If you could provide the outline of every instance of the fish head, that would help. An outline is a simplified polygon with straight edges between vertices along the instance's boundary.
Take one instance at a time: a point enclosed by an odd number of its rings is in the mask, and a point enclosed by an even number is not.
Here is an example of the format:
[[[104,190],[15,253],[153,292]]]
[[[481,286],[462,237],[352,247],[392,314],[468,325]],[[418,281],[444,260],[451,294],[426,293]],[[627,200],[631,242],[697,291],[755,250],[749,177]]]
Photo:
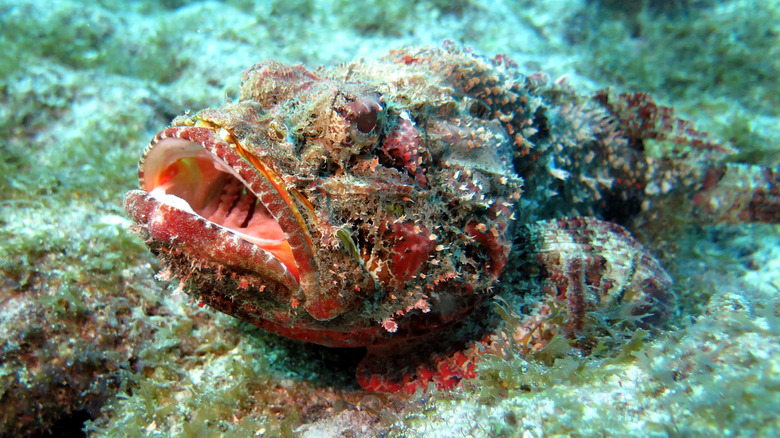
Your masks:
[[[331,346],[362,346],[413,337],[447,326],[465,317],[487,296],[506,263],[511,241],[513,212],[523,185],[513,170],[511,149],[505,129],[495,120],[485,120],[472,113],[473,104],[435,75],[380,60],[311,71],[301,66],[265,61],[244,72],[241,94],[237,101],[189,116],[181,116],[153,138],[138,164],[140,189],[127,193],[125,207],[147,244],[163,263],[162,278],[178,280],[180,287],[216,309],[285,336]]]

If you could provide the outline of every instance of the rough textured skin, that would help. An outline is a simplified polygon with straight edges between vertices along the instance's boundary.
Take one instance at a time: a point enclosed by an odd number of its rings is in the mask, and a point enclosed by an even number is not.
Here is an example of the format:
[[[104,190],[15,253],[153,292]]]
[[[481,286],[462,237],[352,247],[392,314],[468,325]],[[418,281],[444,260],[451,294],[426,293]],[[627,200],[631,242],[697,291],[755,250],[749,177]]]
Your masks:
[[[604,91],[589,99],[576,95],[563,83],[549,84],[544,75],[523,76],[506,56],[487,59],[448,42],[442,48],[411,48],[394,51],[378,61],[360,61],[314,71],[266,60],[244,72],[240,101],[179,118],[152,140],[140,164],[141,189],[127,193],[126,208],[148,245],[167,267],[164,273],[210,306],[282,335],[331,346],[369,346],[369,354],[357,372],[362,386],[377,391],[414,391],[431,383],[445,389],[474,374],[479,353],[499,347],[495,321],[465,322],[490,297],[498,279],[537,278],[535,290],[513,290],[516,295],[537,293],[538,303],[510,336],[529,349],[561,333],[582,349],[589,347],[581,335],[591,313],[620,308],[649,324],[665,317],[672,281],[657,261],[621,226],[638,227],[663,217],[670,210],[693,221],[778,221],[778,174],[768,169],[722,163],[731,150],[715,144],[644,95],[614,96]],[[550,303],[565,303],[565,319],[549,322]]]

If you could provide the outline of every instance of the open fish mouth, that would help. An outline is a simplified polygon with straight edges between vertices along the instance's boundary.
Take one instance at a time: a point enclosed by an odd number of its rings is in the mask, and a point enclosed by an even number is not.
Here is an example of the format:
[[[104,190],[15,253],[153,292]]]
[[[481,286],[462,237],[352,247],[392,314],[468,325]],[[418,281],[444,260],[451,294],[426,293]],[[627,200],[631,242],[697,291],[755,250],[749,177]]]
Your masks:
[[[173,250],[185,253],[191,262],[208,261],[219,266],[250,274],[251,278],[268,280],[274,289],[282,286],[295,297],[300,289],[314,286],[306,273],[312,271],[313,261],[309,236],[297,207],[275,173],[244,151],[230,133],[221,128],[186,126],[169,128],[161,132],[152,140],[139,165],[140,190],[129,191],[125,201],[125,208],[138,225],[149,232],[150,238]]]
[[[246,181],[220,158],[207,151],[202,144],[178,138],[166,138],[158,141],[146,157],[144,162],[143,187],[154,199],[185,211],[195,214],[274,255],[297,279],[298,269],[284,231],[268,210],[248,187]]]

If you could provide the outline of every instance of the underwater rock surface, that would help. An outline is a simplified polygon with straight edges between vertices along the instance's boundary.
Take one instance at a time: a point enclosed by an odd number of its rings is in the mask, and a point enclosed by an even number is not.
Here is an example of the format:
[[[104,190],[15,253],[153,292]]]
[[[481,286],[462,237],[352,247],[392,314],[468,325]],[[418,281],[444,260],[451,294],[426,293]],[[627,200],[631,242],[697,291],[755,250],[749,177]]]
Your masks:
[[[761,78],[776,78],[777,4],[734,1],[712,6],[706,2],[646,11],[622,11],[610,2],[508,2],[495,5],[373,2],[367,7],[345,2],[206,2],[179,4],[57,2],[52,5],[28,1],[0,4],[0,36],[6,48],[0,56],[0,211],[0,414],[2,435],[15,436],[88,428],[94,436],[284,435],[399,434],[550,435],[575,430],[584,435],[631,435],[776,433],[778,426],[772,407],[778,405],[778,287],[778,231],[775,225],[691,225],[679,220],[672,204],[663,207],[667,215],[634,232],[677,281],[669,326],[654,335],[628,328],[603,334],[589,355],[573,348],[562,338],[529,355],[506,350],[478,363],[478,377],[464,381],[460,390],[413,397],[368,394],[358,387],[353,376],[362,352],[319,348],[271,335],[204,308],[152,278],[161,266],[127,230],[131,226],[120,205],[124,192],[135,184],[135,165],[140,148],[176,115],[188,109],[216,107],[237,96],[239,73],[259,59],[332,65],[360,57],[374,60],[392,48],[419,45],[439,46],[444,38],[459,41],[484,54],[507,53],[527,75],[542,69],[555,77],[569,73],[568,83],[583,93],[607,86],[653,93],[663,105],[672,105],[719,143],[739,151],[730,161],[777,168],[777,87]],[[495,309],[508,326],[517,318],[517,303],[509,299]],[[647,142],[646,154],[662,154],[661,143]],[[417,171],[404,161],[399,167],[417,181]],[[691,38],[670,38],[668,29]]]

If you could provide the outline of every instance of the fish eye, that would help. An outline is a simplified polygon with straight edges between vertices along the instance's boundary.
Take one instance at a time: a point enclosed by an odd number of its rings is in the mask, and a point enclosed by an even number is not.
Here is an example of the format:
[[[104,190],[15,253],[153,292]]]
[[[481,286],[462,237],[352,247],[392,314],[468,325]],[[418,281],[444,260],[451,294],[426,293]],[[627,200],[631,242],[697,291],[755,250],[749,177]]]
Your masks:
[[[377,110],[372,108],[370,111],[359,114],[355,120],[355,123],[357,130],[363,133],[369,133],[374,130],[377,124],[378,119]]]
[[[352,123],[355,130],[362,134],[371,134],[376,130],[381,123],[383,116],[384,109],[382,97],[377,93],[372,93],[356,98],[350,105],[350,110],[353,115]]]

